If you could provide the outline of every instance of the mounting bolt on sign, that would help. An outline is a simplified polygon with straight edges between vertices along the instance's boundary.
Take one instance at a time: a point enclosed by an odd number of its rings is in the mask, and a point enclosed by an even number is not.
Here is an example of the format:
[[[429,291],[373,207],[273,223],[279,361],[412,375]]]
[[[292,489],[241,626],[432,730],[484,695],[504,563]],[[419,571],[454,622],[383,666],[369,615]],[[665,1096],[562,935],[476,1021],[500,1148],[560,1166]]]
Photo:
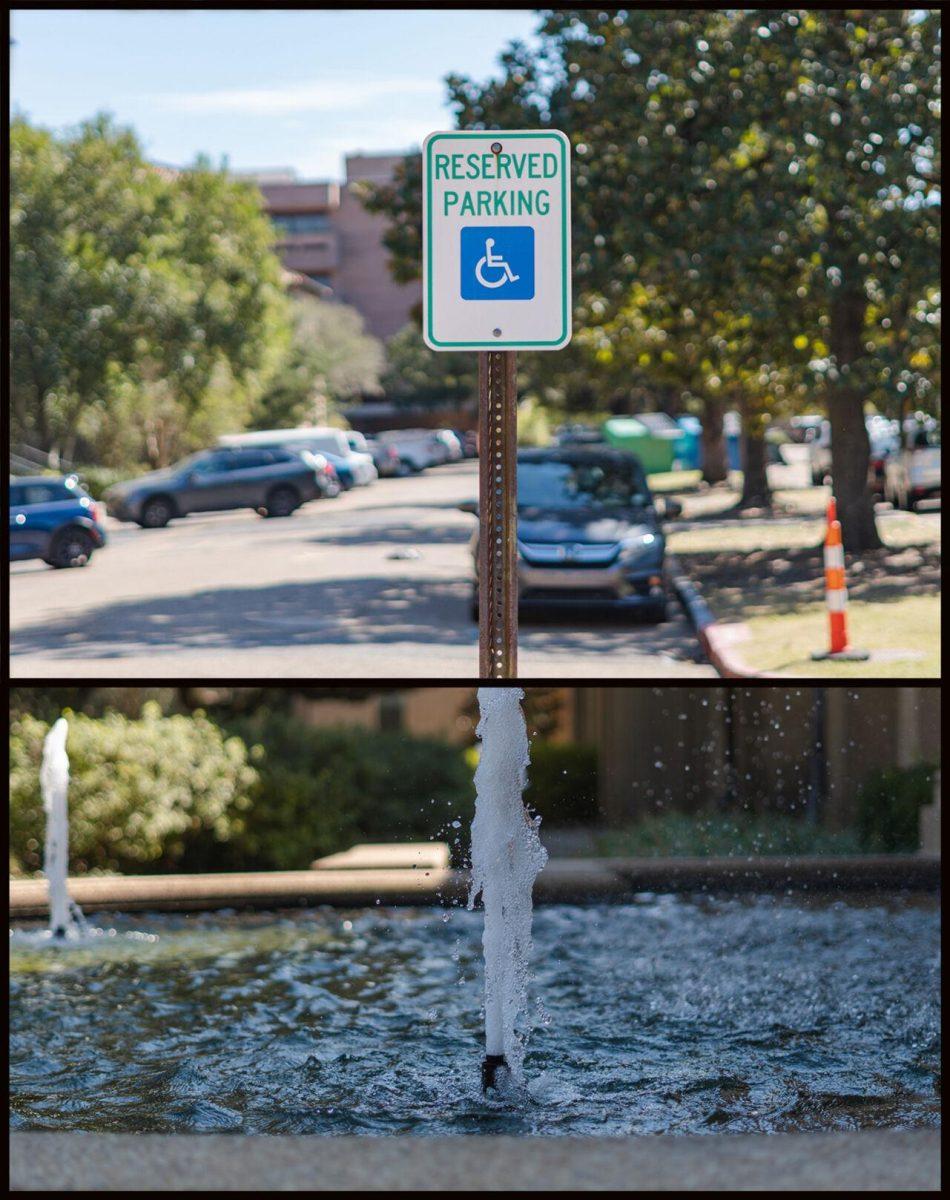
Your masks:
[[[553,130],[435,132],[426,138],[423,149],[423,333],[426,344],[435,351],[472,350],[479,357],[479,552],[478,556],[479,672],[481,678],[512,678],[517,676],[517,437],[516,350],[560,350],[571,340],[570,206],[570,142],[564,133]]]

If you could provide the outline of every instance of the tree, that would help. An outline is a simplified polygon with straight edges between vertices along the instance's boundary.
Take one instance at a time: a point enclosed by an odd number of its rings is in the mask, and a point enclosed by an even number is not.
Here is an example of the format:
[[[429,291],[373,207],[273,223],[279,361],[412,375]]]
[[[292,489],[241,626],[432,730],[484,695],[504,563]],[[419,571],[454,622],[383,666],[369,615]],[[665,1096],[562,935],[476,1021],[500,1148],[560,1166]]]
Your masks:
[[[803,395],[825,402],[832,424],[835,486],[847,549],[858,550],[878,544],[867,480],[868,448],[863,406],[908,392],[913,377],[939,370],[934,333],[939,319],[939,13],[913,10],[561,10],[542,14],[536,49],[514,43],[501,57],[501,76],[481,84],[455,75],[448,82],[459,128],[560,128],[570,135],[574,151],[573,228],[576,319],[598,308],[607,340],[636,285],[654,288],[671,312],[697,312],[705,337],[714,313],[743,335],[715,355],[747,417],[747,447],[770,414]],[[411,194],[417,166],[411,162],[379,203],[393,218],[392,249],[404,279],[418,257],[419,194]],[[631,364],[620,347],[636,348],[636,338],[611,342],[614,363]],[[687,355],[680,386],[695,389],[695,373]]]
[[[113,381],[134,360],[140,315],[147,286],[144,248],[162,184],[146,172],[132,134],[113,130],[104,119],[85,125],[67,142],[58,142],[48,131],[34,128],[18,117],[11,128],[11,353],[12,383],[11,430],[14,440],[28,441],[57,457],[61,451],[71,452],[84,404],[104,402]]]
[[[737,66],[730,68],[728,119],[742,129],[726,148],[734,170],[725,174],[725,210],[734,214],[742,229],[741,255],[756,271],[749,277],[783,314],[792,345],[806,353],[804,362],[787,353],[787,363],[826,405],[832,428],[833,477],[846,548],[857,551],[879,545],[867,483],[868,441],[864,420],[866,403],[884,403],[895,373],[882,344],[891,339],[886,330],[899,330],[898,340],[928,333],[908,320],[911,309],[936,293],[939,244],[939,14],[933,11],[847,10],[750,11],[738,14],[727,35]]]
[[[381,378],[381,385],[388,400],[401,405],[427,405],[471,401],[477,395],[477,363],[474,354],[460,351],[435,353],[426,346],[417,325],[409,324],[391,338],[386,347],[386,366]]]
[[[294,299],[294,334],[292,342],[255,405],[251,418],[253,428],[280,428],[317,420],[329,402],[338,403],[377,389],[384,356],[382,344],[366,332],[360,314],[349,306],[308,296]]]
[[[78,442],[137,463],[145,457],[158,464],[229,427],[243,427],[249,403],[290,333],[289,312],[281,284],[280,263],[272,251],[273,231],[256,190],[201,161],[183,173],[160,170],[147,162],[134,135],[101,115],[59,139],[17,117],[11,132],[12,435],[52,454],[72,457]]]

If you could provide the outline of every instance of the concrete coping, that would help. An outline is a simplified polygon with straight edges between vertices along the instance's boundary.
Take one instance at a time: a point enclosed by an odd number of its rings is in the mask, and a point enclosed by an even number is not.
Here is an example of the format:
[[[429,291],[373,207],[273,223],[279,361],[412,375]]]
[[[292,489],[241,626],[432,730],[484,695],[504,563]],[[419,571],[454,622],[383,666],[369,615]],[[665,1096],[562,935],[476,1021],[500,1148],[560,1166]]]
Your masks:
[[[552,859],[535,881],[535,903],[623,902],[643,893],[800,893],[936,892],[940,885],[940,859],[922,855],[827,856],[823,857]],[[144,911],[207,911],[226,908],[269,909],[324,905],[339,906],[455,904],[467,898],[469,873],[445,867],[348,869],[324,868],[304,871],[131,876],[83,876],[69,879],[69,895],[87,910]],[[44,879],[10,880],[10,916],[16,919],[45,917],[48,912],[47,885]]]
[[[10,1136],[10,1184],[13,1191],[138,1191],[142,1190],[337,1191],[613,1191],[936,1190],[940,1187],[940,1131],[922,1130],[698,1136],[640,1136],[627,1138],[472,1136],[443,1137],[391,1136],[292,1136],[181,1135],[18,1132]]]
[[[450,847],[444,842],[409,842],[404,843],[364,843],[356,844],[347,850],[316,859],[311,865],[311,869],[323,870],[334,869],[363,870],[408,868],[441,870],[450,867]]]

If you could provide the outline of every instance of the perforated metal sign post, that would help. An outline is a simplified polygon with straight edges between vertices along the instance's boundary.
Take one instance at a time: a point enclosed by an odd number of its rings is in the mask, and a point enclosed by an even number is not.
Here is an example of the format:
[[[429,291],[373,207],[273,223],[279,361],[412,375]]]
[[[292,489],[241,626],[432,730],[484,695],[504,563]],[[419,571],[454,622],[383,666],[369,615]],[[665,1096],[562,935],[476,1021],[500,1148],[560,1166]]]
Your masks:
[[[558,350],[570,342],[570,143],[560,130],[433,132],[423,147],[423,331],[426,344],[436,351],[473,350],[479,354],[479,449],[480,461],[478,582],[481,678],[511,678],[517,675],[517,491],[516,350]]]

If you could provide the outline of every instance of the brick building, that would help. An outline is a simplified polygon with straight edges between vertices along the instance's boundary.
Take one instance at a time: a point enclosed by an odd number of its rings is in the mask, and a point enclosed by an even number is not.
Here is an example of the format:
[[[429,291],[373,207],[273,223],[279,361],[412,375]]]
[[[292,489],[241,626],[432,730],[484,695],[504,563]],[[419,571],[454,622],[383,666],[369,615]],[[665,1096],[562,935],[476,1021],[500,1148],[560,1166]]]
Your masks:
[[[364,181],[388,183],[402,156],[391,154],[354,154],[346,157],[344,183],[299,181],[290,169],[244,175],[260,187],[268,213],[281,234],[277,249],[286,268],[308,278],[328,295],[355,308],[362,315],[368,332],[385,341],[409,322],[412,308],[422,300],[420,283],[397,284],[392,277],[382,239],[386,225],[385,218],[368,213],[358,197],[355,185]]]

